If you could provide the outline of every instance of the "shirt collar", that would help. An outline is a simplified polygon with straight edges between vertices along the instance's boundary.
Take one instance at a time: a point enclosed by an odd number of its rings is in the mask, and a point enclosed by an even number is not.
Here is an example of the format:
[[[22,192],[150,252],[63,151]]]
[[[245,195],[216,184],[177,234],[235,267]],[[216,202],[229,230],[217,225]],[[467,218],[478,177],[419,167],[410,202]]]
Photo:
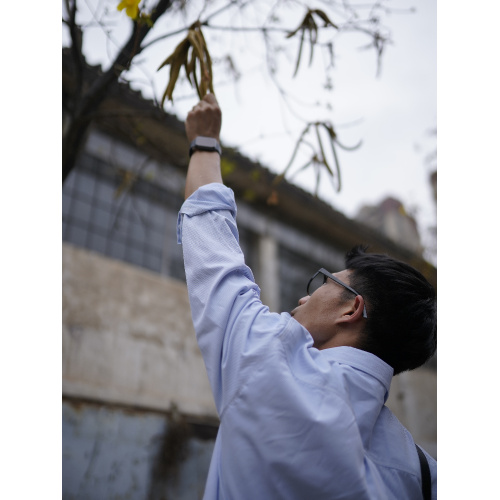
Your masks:
[[[389,390],[393,375],[393,368],[386,363],[381,359],[373,354],[353,347],[345,346],[340,346],[321,350],[321,354],[330,362],[336,362],[349,365],[366,373],[374,377],[382,383],[386,390],[386,400]]]

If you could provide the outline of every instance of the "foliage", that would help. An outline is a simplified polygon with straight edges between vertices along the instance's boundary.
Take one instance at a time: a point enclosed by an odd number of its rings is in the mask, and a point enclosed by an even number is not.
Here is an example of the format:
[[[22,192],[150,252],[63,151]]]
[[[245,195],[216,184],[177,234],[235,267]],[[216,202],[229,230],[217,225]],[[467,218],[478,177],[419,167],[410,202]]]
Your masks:
[[[201,28],[200,22],[198,21],[189,28],[186,38],[179,43],[172,54],[161,64],[158,70],[167,65],[171,65],[170,77],[168,85],[162,97],[161,106],[163,107],[166,97],[173,102],[173,92],[182,66],[184,66],[187,78],[191,85],[195,84],[198,95],[201,100],[208,91],[213,92],[212,61]],[[198,79],[196,70],[197,62],[200,69],[200,76]]]
[[[140,0],[122,0],[117,7],[117,10],[121,11],[124,9],[126,10],[126,14],[133,20],[134,20],[138,17],[139,13],[139,6]]]

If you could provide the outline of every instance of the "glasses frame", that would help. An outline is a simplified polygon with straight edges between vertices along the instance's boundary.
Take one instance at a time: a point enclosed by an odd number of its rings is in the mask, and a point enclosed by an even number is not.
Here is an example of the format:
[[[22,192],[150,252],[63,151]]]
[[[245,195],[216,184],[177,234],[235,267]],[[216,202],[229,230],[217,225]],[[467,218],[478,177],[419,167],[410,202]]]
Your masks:
[[[312,276],[307,285],[307,295],[311,295],[309,291],[310,286],[313,280],[320,274],[324,275],[324,280],[323,284],[326,283],[326,279],[328,278],[342,286],[349,291],[355,294],[356,296],[361,295],[355,290],[353,288],[346,284],[323,268],[321,268]],[[363,317],[367,319],[366,305],[364,305],[363,313]]]

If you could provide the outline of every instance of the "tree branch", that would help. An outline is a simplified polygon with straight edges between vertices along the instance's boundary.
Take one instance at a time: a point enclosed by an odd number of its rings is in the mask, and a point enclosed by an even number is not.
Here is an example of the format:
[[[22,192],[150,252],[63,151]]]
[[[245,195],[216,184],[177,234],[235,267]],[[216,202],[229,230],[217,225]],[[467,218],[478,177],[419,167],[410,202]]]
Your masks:
[[[107,91],[111,85],[117,82],[121,73],[129,68],[133,58],[142,51],[141,43],[159,18],[171,7],[172,0],[159,0],[151,16],[152,26],[145,23],[134,22],[133,31],[129,39],[118,54],[110,68],[95,80],[82,98],[75,97],[77,101],[67,130],[63,136],[63,156],[62,179],[63,183],[73,168],[78,154],[83,143],[90,123],[92,114],[98,107],[105,97]],[[76,13],[76,0],[74,2],[73,17]]]
[[[221,7],[221,8],[207,16],[205,20],[200,22],[200,26],[212,27],[208,24],[209,20],[215,17],[221,13],[234,5],[238,5],[238,0],[230,0],[227,4]],[[152,40],[143,46],[142,49],[143,50],[160,41],[170,37],[184,32],[188,30],[192,24],[184,27],[172,32],[168,33],[160,36]],[[244,2],[239,6],[240,10],[245,6],[253,0],[249,0],[246,2]],[[260,28],[254,28],[258,30],[262,28]],[[238,30],[237,28],[234,30]]]
[[[142,51],[141,43],[152,28],[148,24],[135,22],[132,34],[127,42],[117,56],[108,71],[96,80],[94,82],[87,93],[86,99],[82,106],[81,114],[84,115],[92,109],[96,101],[101,101],[109,85],[117,81],[122,72],[129,69],[132,59]],[[157,5],[151,16],[153,27],[158,18],[162,16],[171,5],[172,0],[159,0]]]
[[[68,26],[72,43],[71,50],[75,66],[75,73],[77,85],[77,88],[75,93],[78,100],[80,98],[83,78],[83,70],[85,63],[82,51],[83,34],[81,28],[76,23],[76,0],[71,1],[69,0],[65,0],[66,7],[69,19],[66,22]]]

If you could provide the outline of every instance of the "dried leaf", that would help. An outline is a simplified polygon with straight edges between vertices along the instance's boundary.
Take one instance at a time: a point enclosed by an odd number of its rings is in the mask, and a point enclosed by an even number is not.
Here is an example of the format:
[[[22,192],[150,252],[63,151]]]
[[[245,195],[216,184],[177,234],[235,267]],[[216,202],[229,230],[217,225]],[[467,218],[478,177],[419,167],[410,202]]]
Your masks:
[[[344,150],[349,151],[353,151],[359,148],[362,144],[362,140],[358,141],[360,142],[354,146],[349,147],[342,144],[336,139],[335,140],[335,141],[337,145],[338,146]]]
[[[337,177],[338,181],[337,186],[337,192],[340,192],[341,188],[340,166],[333,139],[331,142],[332,151],[337,171]]]
[[[163,63],[159,66],[158,70],[167,65],[171,66],[169,82],[162,98],[161,105],[163,106],[166,98],[173,101],[173,92],[179,76],[181,68],[184,67],[188,81],[191,85],[196,87],[200,100],[209,91],[214,92],[213,87],[212,63],[205,39],[201,30],[201,24],[198,22],[191,26],[185,39],[180,42],[171,55],[167,57]],[[197,76],[197,66],[199,66],[200,74],[200,82]]]
[[[301,38],[299,48],[297,60],[295,70],[293,76],[295,77],[298,71],[300,63],[303,46],[303,44],[305,36],[305,30],[302,30]]]
[[[309,66],[311,66],[313,59],[314,51],[314,47],[316,43],[317,39],[317,28],[315,24],[316,23],[312,23],[314,24],[311,28],[309,32],[310,46],[310,51]]]
[[[329,18],[325,12],[319,9],[315,9],[313,12],[317,15],[324,21],[326,27],[327,26],[329,25],[337,29],[339,29],[338,26],[333,23]]]
[[[301,134],[301,135],[296,144],[294,150],[290,159],[287,166],[285,168],[281,175],[284,177],[289,169],[292,165],[295,158],[297,152],[302,142],[304,137],[307,133],[311,125],[312,124],[308,124]]]
[[[318,39],[318,27],[314,17],[316,14],[324,23],[324,27],[331,26],[337,29],[339,28],[328,18],[326,13],[319,9],[311,10],[309,9],[298,27],[287,34],[286,38],[290,38],[296,35],[300,30],[301,34],[301,39],[294,73],[293,77],[297,74],[300,62],[303,46],[304,38],[307,30],[309,36],[310,50],[309,65],[312,64],[314,52],[314,48]]]
[[[316,171],[316,183],[315,192],[315,196],[318,197],[319,188],[320,180],[320,174],[321,172],[320,167],[319,165],[315,163],[314,166],[314,167]]]

